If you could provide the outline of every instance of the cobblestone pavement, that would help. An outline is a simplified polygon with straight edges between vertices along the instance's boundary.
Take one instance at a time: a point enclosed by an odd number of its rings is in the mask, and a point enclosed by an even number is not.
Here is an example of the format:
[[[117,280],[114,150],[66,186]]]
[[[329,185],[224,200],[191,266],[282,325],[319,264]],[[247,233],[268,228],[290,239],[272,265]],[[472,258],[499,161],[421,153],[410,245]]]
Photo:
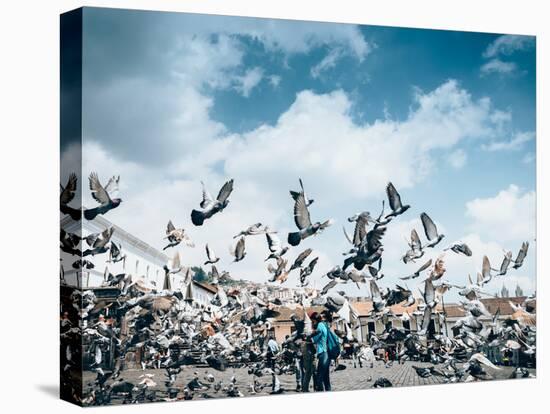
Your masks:
[[[412,366],[428,366],[432,364],[417,362],[406,362],[402,364],[395,363],[388,369],[382,361],[376,361],[373,368],[369,366],[361,368],[354,368],[351,361],[341,361],[346,366],[345,370],[330,372],[333,391],[366,389],[371,388],[376,380],[381,377],[387,378],[395,387],[437,384],[445,383],[445,378],[434,376],[427,378],[420,378]],[[194,372],[198,372],[202,383],[204,376],[208,373],[214,374],[216,381],[222,380],[224,384],[229,384],[231,377],[235,375],[237,388],[246,396],[251,395],[250,386],[252,382],[252,376],[248,374],[246,368],[230,368],[223,372],[216,371],[210,368],[202,368],[191,366],[185,366],[179,375],[174,386],[181,390],[193,377]],[[166,393],[164,369],[155,370],[150,368],[144,371],[138,369],[129,369],[122,372],[120,378],[136,384],[140,381],[139,377],[144,374],[152,374],[157,386],[150,390],[157,390],[157,400],[164,400]],[[295,393],[296,384],[294,375],[285,374],[278,377],[286,393]],[[513,367],[502,367],[499,371],[489,370],[496,379],[504,379],[509,377],[513,371]],[[211,389],[204,394],[198,391],[192,399],[226,397],[223,392],[216,393]],[[265,388],[258,395],[268,395],[271,390],[271,376],[259,377],[260,383],[265,384]],[[85,389],[89,388],[95,377],[95,373],[85,372],[84,377]],[[122,404],[122,398],[113,398],[112,404]]]

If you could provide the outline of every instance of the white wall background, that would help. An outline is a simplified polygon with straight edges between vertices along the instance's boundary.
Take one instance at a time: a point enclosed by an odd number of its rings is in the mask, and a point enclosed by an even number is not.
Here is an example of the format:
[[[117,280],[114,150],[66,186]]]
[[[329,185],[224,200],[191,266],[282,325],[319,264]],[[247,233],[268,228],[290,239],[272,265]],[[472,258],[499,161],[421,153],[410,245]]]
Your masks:
[[[57,399],[58,367],[58,198],[59,74],[58,29],[59,13],[82,5],[105,6],[298,19],[537,35],[538,84],[537,205],[539,211],[537,245],[545,253],[548,241],[548,166],[541,161],[550,156],[546,139],[549,129],[548,113],[550,113],[548,79],[550,72],[548,14],[541,0],[506,1],[502,0],[417,1],[367,2],[348,0],[321,2],[230,0],[170,0],[68,1],[22,1],[2,2],[0,36],[2,61],[0,68],[1,142],[2,194],[0,204],[1,217],[2,291],[3,330],[0,342],[2,395],[0,406],[3,412],[25,412],[56,413],[72,412],[78,409]],[[545,394],[550,384],[547,348],[548,328],[544,329],[548,307],[545,295],[548,288],[548,264],[544,263],[545,254],[539,254],[538,259],[538,379],[530,381],[515,381],[362,391],[245,399],[200,401],[191,403],[161,404],[113,408],[121,412],[157,413],[193,410],[204,412],[241,412],[260,411],[264,414],[289,411],[307,412],[320,409],[337,412],[344,406],[353,411],[413,412],[417,411],[478,412],[485,410],[502,413],[532,411],[548,399]],[[87,409],[90,414],[98,409]]]

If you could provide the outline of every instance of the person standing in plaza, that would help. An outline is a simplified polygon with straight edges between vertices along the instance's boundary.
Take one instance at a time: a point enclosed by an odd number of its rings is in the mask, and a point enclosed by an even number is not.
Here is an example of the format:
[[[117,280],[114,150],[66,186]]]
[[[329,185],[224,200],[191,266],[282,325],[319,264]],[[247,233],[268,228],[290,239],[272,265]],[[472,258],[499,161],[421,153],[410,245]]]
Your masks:
[[[279,346],[276,341],[273,335],[274,334],[269,334],[269,338],[267,342],[267,350],[266,355],[267,359],[268,367],[274,370],[275,368],[275,361],[277,356],[279,352]]]
[[[331,391],[330,376],[330,361],[327,342],[330,328],[327,322],[327,317],[325,312],[315,316],[315,320],[312,318],[315,328],[311,338],[316,347],[317,365],[317,369],[315,379],[315,385],[316,391]]]

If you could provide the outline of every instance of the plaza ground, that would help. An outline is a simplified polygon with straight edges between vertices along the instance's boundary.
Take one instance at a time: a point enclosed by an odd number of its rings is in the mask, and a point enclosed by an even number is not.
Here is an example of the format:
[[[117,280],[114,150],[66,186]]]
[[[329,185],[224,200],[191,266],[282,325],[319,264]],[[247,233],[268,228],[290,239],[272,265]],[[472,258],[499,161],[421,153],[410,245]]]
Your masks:
[[[331,372],[331,380],[333,391],[370,389],[378,378],[385,377],[396,387],[441,384],[446,382],[445,378],[437,376],[432,376],[428,378],[421,378],[412,367],[414,366],[430,366],[431,364],[419,362],[412,362],[408,361],[403,364],[394,363],[391,367],[386,367],[382,361],[376,361],[374,367],[354,368],[352,362],[344,360],[342,364],[346,366],[345,370]],[[209,368],[189,366],[184,366],[182,371],[177,377],[174,387],[182,390],[197,371],[202,382],[206,382],[203,378],[208,373],[213,374],[217,382],[221,380],[226,385],[230,383],[231,378],[235,376],[237,386],[240,392],[246,396],[252,395],[250,387],[254,377],[249,375],[246,368],[230,368],[222,372]],[[163,400],[166,395],[165,378],[165,369],[146,369],[145,371],[138,369],[128,369],[121,373],[120,378],[136,384],[141,381],[140,376],[144,374],[154,374],[153,379],[158,385],[150,390],[157,390],[157,400]],[[278,376],[285,393],[295,393],[296,384],[294,375],[283,374]],[[496,379],[508,379],[513,371],[513,367],[500,367],[500,370],[486,369]],[[255,395],[269,395],[271,388],[271,376],[258,377],[261,384],[265,384],[265,388]],[[88,390],[96,375],[91,372],[84,372],[84,389]],[[205,393],[207,397],[218,398],[227,396],[222,392],[216,392],[212,389]],[[113,397],[112,404],[122,404],[122,398]],[[196,392],[193,399],[200,399],[204,397],[202,392]],[[536,370],[530,370],[533,375]]]

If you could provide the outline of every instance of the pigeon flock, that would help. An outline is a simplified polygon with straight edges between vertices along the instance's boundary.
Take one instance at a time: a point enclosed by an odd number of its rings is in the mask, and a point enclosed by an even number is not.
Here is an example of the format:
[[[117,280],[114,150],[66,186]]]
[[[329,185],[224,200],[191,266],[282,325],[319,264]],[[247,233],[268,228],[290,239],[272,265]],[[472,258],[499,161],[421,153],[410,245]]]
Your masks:
[[[485,255],[477,277],[461,286],[445,281],[445,254],[472,256],[470,247],[459,241],[441,249],[444,238],[433,219],[424,211],[420,216],[424,238],[413,228],[401,260],[411,268],[407,275],[395,275],[402,281],[415,280],[422,288],[420,297],[404,284],[382,286],[384,276],[384,237],[389,225],[410,209],[391,182],[386,186],[386,196],[390,211],[385,214],[386,200],[382,201],[382,212],[376,217],[366,210],[346,219],[355,227],[351,236],[344,226],[345,239],[351,246],[343,254],[342,264],[329,269],[319,269],[319,257],[311,247],[300,248],[311,236],[320,237],[333,223],[332,219],[313,221],[309,211],[317,205],[307,196],[301,179],[300,190],[290,192],[295,228],[285,236],[263,223],[255,223],[234,235],[230,261],[217,255],[208,243],[201,247],[210,282],[216,291],[209,306],[198,305],[190,288],[194,275],[176,250],[165,268],[165,283],[161,288],[126,273],[114,274],[105,268],[103,286],[120,289],[116,302],[108,302],[95,295],[93,289],[73,289],[71,303],[62,310],[61,345],[62,394],[83,405],[183,400],[284,392],[279,376],[294,374],[303,342],[309,340],[311,325],[307,310],[313,306],[322,307],[338,319],[338,313],[349,301],[341,286],[347,284],[368,285],[372,302],[371,317],[386,326],[393,316],[391,306],[398,305],[412,309],[401,316],[402,320],[414,318],[418,329],[392,327],[358,345],[357,358],[368,360],[388,343],[402,343],[397,362],[423,361],[412,366],[419,377],[439,376],[446,382],[464,382],[492,379],[491,372],[501,369],[484,353],[488,346],[532,356],[536,353],[535,315],[528,310],[532,295],[522,304],[511,303],[515,313],[508,319],[500,319],[500,309],[492,315],[480,299],[487,295],[487,283],[523,266],[530,244],[524,241],[515,257],[511,251],[504,252],[502,263],[495,269]],[[214,217],[230,207],[230,197],[239,185],[231,179],[225,182],[214,200],[202,182],[202,201],[190,214],[193,229],[178,228],[171,219],[159,236],[168,251],[182,246],[195,247],[190,235],[216,225]],[[75,220],[91,220],[118,207],[123,200],[116,198],[120,177],[112,176],[104,187],[95,172],[89,175],[89,189],[98,206],[88,209],[71,206],[78,188],[77,175],[71,174],[65,186],[61,186],[60,213]],[[82,237],[60,229],[60,249],[75,259],[70,265],[77,270],[94,265],[85,257],[106,254],[106,265],[127,260],[122,246],[112,241],[113,227]],[[265,286],[285,283],[293,271],[299,280],[292,301],[296,310],[291,316],[295,328],[275,356],[266,346],[269,332],[282,304],[280,299],[271,296]],[[227,270],[218,270],[233,262],[247,260],[247,243],[266,242],[266,276],[264,286],[248,289],[237,283]],[[430,321],[435,318],[445,322],[446,316],[444,296],[450,289],[457,289],[465,315],[454,324],[452,337],[445,332],[433,335],[429,331]],[[235,368],[246,368],[251,380],[246,388],[235,378],[219,380],[216,373]],[[139,359],[142,369],[156,369],[156,374],[144,373],[137,382],[124,379],[129,365]],[[342,343],[353,341],[357,327],[346,321],[345,329],[336,331]],[[327,282],[320,291],[307,288],[315,271]],[[393,386],[389,379],[380,376],[371,383],[373,388]],[[512,374],[513,378],[530,377],[529,370],[518,366]],[[96,377],[91,383],[82,384],[82,370],[92,371]],[[182,386],[177,382],[183,372],[193,372],[193,379]],[[170,274],[183,275],[181,286],[172,286]],[[114,357],[114,370],[102,366],[108,354]],[[63,263],[60,275],[64,283]],[[365,368],[365,377],[373,375]]]

